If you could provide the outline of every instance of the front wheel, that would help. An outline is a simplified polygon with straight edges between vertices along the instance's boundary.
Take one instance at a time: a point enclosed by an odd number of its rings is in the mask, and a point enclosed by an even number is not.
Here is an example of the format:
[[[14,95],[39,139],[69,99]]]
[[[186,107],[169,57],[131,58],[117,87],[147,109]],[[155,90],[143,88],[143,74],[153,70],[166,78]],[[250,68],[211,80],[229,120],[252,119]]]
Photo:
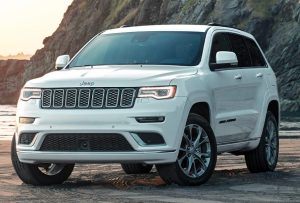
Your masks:
[[[208,181],[212,174],[214,170],[216,164],[217,156],[217,146],[214,134],[209,124],[202,116],[195,114],[191,113],[188,118],[184,131],[180,147],[178,156],[176,162],[169,164],[165,164],[157,165],[156,167],[161,177],[167,184],[174,183],[181,185],[199,185],[204,183]]]
[[[277,120],[271,112],[267,112],[266,118],[260,142],[257,148],[253,150],[246,153],[245,155],[246,165],[250,172],[255,173],[260,172],[273,171],[276,167],[278,159],[279,147],[279,133]]]
[[[20,162],[20,161],[17,155],[16,148],[16,146],[15,135],[12,140],[11,149],[11,158],[13,166],[17,174],[22,181],[27,184],[36,185],[49,185],[60,184],[67,180],[68,178],[71,174],[73,170],[74,166],[74,164],[57,164],[53,163],[35,164],[29,164]]]

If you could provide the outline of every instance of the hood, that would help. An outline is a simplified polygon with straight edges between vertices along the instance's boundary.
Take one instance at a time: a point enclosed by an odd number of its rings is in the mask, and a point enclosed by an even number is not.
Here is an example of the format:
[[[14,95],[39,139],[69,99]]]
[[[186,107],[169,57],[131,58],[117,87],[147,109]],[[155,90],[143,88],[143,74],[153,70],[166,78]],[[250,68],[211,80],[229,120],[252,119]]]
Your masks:
[[[196,74],[197,70],[193,67],[179,66],[173,66],[133,65],[120,66],[114,65],[116,66],[96,66],[92,68],[91,67],[75,68],[64,70],[52,72],[47,74],[42,77],[32,80],[26,83],[25,87],[46,88],[69,87],[130,87],[153,86],[160,86],[169,85],[172,80],[178,77],[186,76]]]

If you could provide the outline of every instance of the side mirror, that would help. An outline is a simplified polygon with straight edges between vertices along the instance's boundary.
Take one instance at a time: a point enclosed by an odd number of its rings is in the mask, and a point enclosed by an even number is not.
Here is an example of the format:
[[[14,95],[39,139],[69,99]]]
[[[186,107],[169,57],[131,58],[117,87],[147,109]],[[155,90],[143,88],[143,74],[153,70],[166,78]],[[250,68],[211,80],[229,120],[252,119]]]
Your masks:
[[[211,69],[214,70],[218,69],[234,67],[238,65],[238,60],[236,54],[234,52],[224,51],[220,51],[216,53],[216,63],[214,63],[210,64]]]
[[[61,70],[62,69],[68,64],[70,60],[70,56],[68,55],[62,55],[58,57],[57,57],[55,65],[55,69],[57,70]]]
[[[217,51],[216,58],[216,63],[219,64],[227,64],[236,65],[238,64],[238,60],[236,54],[234,52],[224,51],[219,51],[218,53]]]

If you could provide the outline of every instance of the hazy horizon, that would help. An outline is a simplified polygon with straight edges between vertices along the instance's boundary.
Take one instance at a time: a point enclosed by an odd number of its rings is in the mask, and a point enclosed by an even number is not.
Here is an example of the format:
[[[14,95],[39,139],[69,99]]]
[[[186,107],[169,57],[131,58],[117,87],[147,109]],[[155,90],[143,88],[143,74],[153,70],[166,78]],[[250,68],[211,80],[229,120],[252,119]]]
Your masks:
[[[12,55],[16,55],[19,53],[23,53],[27,55],[33,55],[37,49],[43,48],[43,39],[51,35],[57,28],[63,17],[63,15],[73,0],[28,0],[24,1],[18,0],[0,0],[0,25],[1,29],[0,36],[0,55],[5,56]]]

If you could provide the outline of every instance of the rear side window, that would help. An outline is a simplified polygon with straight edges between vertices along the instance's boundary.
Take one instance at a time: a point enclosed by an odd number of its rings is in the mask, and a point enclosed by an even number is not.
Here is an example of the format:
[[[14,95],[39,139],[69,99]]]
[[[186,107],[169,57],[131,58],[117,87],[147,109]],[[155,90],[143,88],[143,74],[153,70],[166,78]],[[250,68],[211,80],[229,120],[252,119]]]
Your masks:
[[[233,50],[236,54],[238,59],[238,67],[248,67],[252,66],[250,54],[249,54],[247,46],[242,37],[238,35],[233,34],[229,34],[229,36]]]
[[[245,38],[245,41],[247,46],[250,53],[252,64],[252,66],[266,66],[266,63],[264,58],[260,50],[257,45],[253,40]]]
[[[215,35],[214,36],[211,50],[210,57],[210,63],[212,64],[216,63],[216,56],[217,52],[222,51],[232,51],[232,50],[229,39],[228,38],[227,34],[222,33],[218,33]]]

